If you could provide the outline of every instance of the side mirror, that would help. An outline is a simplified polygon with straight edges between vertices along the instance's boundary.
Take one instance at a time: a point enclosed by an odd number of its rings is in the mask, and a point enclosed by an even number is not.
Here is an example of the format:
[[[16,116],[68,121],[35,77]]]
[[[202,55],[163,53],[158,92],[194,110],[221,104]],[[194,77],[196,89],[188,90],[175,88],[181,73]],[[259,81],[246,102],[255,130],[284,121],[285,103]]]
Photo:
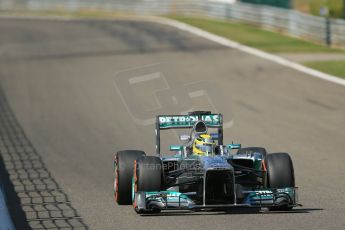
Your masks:
[[[180,140],[183,141],[187,141],[185,142],[190,141],[191,137],[189,136],[191,135],[183,134],[181,135],[180,136]]]
[[[232,150],[233,149],[240,149],[241,148],[241,144],[232,144],[234,143],[230,144],[227,145],[228,149]]]
[[[177,145],[172,145],[169,147],[170,151],[179,151],[183,150],[183,146]]]

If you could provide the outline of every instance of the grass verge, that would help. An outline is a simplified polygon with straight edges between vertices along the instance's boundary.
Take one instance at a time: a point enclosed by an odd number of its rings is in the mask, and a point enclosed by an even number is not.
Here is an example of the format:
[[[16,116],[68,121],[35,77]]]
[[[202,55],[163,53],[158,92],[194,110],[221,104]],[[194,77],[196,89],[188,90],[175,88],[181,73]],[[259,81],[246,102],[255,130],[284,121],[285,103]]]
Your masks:
[[[305,53],[344,52],[343,50],[331,48],[321,45],[295,38],[275,32],[268,31],[245,23],[235,22],[213,19],[209,19],[196,17],[174,16],[170,16],[168,17],[194,26],[238,42],[242,44],[260,49],[268,52],[277,53]]]
[[[282,34],[261,29],[254,26],[243,23],[220,20],[202,18],[179,16],[170,16],[168,17],[191,25],[238,42],[242,44],[273,53],[302,53],[338,53],[340,54],[345,53],[345,50],[341,49],[332,48],[288,36]],[[345,54],[344,56],[344,61],[324,61],[301,63],[312,68],[338,77],[345,78]]]
[[[343,78],[345,78],[345,60],[340,60],[342,61],[327,61],[309,62],[303,64],[305,65],[323,72],[329,73],[329,74]]]

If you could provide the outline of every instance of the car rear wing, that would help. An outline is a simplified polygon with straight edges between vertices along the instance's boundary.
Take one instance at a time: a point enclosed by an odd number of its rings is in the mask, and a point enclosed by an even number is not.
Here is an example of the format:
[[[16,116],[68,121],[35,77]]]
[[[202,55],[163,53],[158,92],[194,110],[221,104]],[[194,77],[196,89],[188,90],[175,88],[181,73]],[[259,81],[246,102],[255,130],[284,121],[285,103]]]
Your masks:
[[[210,128],[218,128],[218,136],[217,138],[219,145],[223,145],[223,118],[222,114],[213,114],[207,111],[194,111],[196,112],[191,112],[186,115],[158,115],[156,118],[156,131],[155,129],[156,137],[156,151],[159,156],[160,154],[160,130],[173,129],[184,129],[193,128],[197,121],[203,121],[206,126]]]

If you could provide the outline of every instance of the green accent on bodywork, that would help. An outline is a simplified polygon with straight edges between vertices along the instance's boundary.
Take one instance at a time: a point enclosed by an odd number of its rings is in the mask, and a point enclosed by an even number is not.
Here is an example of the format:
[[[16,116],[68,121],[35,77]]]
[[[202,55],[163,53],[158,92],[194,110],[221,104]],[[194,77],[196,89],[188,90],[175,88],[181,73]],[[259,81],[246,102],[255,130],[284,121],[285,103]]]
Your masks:
[[[228,143],[227,148],[231,150],[232,149],[240,149],[241,148],[241,144],[235,144],[231,143],[233,144],[229,144]]]
[[[188,196],[179,192],[173,191],[153,191],[149,192],[145,192],[146,198],[148,198],[152,196],[163,195],[167,197],[168,198],[179,198],[189,200],[191,200]]]
[[[255,190],[249,193],[248,196],[252,200],[256,200],[265,199],[270,200],[274,198],[273,192],[274,193],[283,193],[288,194],[291,199],[293,203],[297,203],[297,188],[289,187],[285,188],[279,189],[274,189],[266,188],[268,189]]]
[[[183,195],[182,193],[175,191],[151,191],[149,192],[145,192],[146,195],[155,195],[164,193],[165,194],[174,195],[176,196]]]
[[[183,150],[183,146],[177,145],[170,145],[169,147],[170,151],[179,151]]]
[[[131,182],[132,188],[131,192],[132,194],[132,201],[133,203],[135,198],[134,185],[135,187],[134,175],[132,178],[132,184]]]
[[[193,127],[194,123],[199,120],[197,115],[174,115],[172,116],[160,116],[158,117],[159,121],[159,127],[160,129],[173,128],[184,128]],[[208,115],[202,115],[201,117],[202,121],[204,121],[207,126],[212,127],[221,127],[222,123],[222,115],[218,114],[210,114]]]
[[[276,192],[285,193],[286,193],[292,198],[295,203],[297,203],[298,202],[297,191],[298,188],[294,188],[288,187],[287,188],[277,189],[275,189]]]

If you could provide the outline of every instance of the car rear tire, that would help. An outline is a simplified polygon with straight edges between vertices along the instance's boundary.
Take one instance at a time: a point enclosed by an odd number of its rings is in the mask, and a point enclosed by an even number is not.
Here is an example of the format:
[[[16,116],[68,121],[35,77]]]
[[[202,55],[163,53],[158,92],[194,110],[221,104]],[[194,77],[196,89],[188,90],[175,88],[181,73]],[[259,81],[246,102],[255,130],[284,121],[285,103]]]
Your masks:
[[[265,148],[259,147],[244,147],[246,148],[242,148],[237,151],[237,154],[247,154],[260,153],[262,155],[262,159],[265,159],[267,154],[267,152]]]
[[[273,154],[268,154],[266,158],[267,178],[268,188],[278,188],[295,187],[295,183],[294,172],[293,164],[290,156],[286,153],[271,153]],[[287,205],[278,206],[269,208],[272,211],[287,211],[293,209]]]
[[[145,156],[145,152],[137,150],[123,150],[125,151],[120,151],[116,153],[114,164],[115,177],[114,184],[115,201],[120,205],[128,205],[132,204],[132,181],[134,165],[134,161],[140,157]]]

